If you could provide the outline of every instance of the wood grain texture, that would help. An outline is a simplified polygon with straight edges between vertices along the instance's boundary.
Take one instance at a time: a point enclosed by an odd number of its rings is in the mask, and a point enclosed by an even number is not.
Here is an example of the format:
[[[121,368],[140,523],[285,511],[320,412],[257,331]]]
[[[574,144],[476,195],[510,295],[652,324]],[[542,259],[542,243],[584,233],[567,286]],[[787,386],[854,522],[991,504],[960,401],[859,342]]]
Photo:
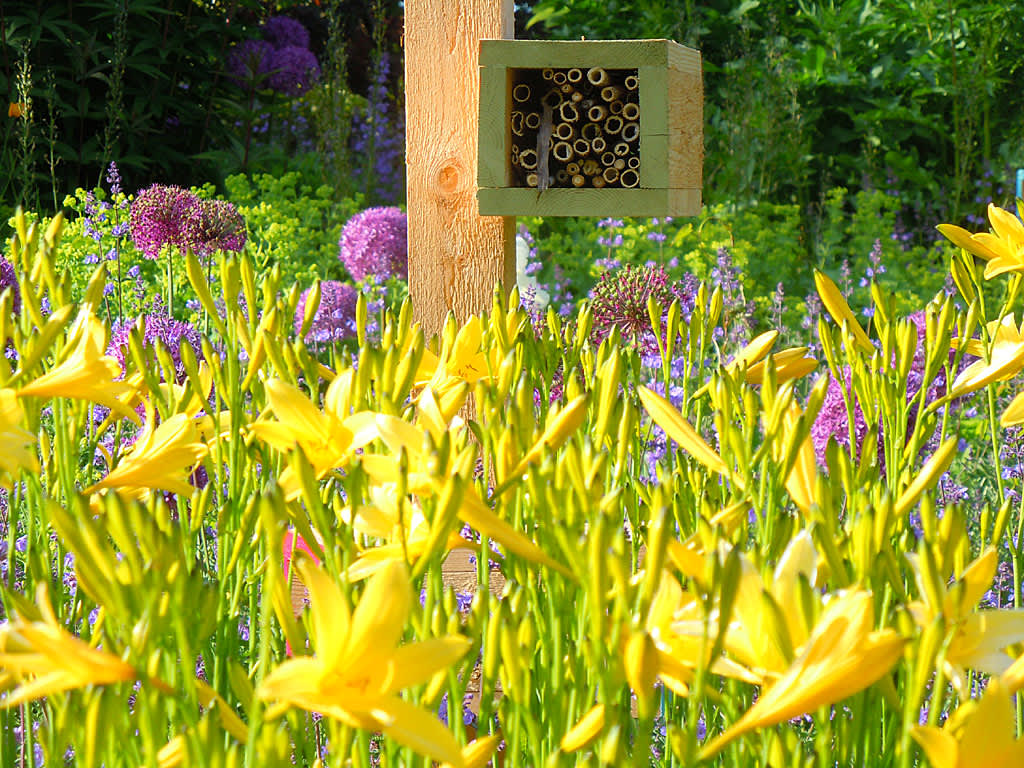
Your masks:
[[[478,164],[479,50],[481,38],[510,38],[513,34],[513,0],[407,0],[405,7],[405,51],[409,290],[416,318],[428,337],[440,331],[448,311],[453,311],[459,321],[490,307],[495,284],[500,280],[508,291],[515,281],[514,218],[480,217],[476,202]]]
[[[479,192],[480,211],[495,215],[558,216],[592,217],[609,215],[646,217],[653,216],[697,216],[701,211],[701,189],[591,189],[554,188],[540,193],[533,189],[517,188],[481,188]]]
[[[668,160],[669,176],[669,186],[702,189],[703,148],[703,88],[701,59],[697,52],[678,46],[683,50],[667,71],[667,90],[669,123],[673,128]]]
[[[481,65],[486,66],[502,66],[512,68],[563,68],[578,67],[588,69],[592,67],[603,67],[607,69],[631,69],[647,65],[665,67],[669,66],[669,47],[683,48],[672,41],[660,39],[646,40],[581,41],[483,41],[481,48]]]

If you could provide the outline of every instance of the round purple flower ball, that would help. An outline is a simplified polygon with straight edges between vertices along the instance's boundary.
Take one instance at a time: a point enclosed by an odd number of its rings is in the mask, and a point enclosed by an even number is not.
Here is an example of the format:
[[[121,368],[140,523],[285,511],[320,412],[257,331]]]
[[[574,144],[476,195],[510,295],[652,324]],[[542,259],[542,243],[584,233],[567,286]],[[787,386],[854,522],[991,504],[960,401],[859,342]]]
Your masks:
[[[407,254],[407,215],[396,207],[375,207],[364,210],[352,217],[346,224],[341,235],[339,257],[353,278],[359,282],[369,276],[384,279],[391,277],[407,278],[408,271]]]
[[[155,361],[155,347],[157,342],[161,342],[168,348],[175,367],[175,383],[181,383],[185,380],[186,373],[181,359],[180,348],[183,342],[191,346],[197,359],[202,360],[203,356],[199,333],[192,325],[160,314],[150,314],[145,316],[145,331],[143,343],[143,350],[147,355],[152,354]],[[119,362],[123,374],[127,372],[126,359],[129,355],[127,342],[136,322],[116,321],[113,327],[107,353]]]
[[[164,245],[196,248],[195,234],[201,215],[200,199],[193,193],[178,186],[155,184],[142,191],[132,203],[129,218],[131,236],[135,245],[147,258],[156,259]]]
[[[308,333],[305,338],[306,344],[319,343],[329,343],[352,337],[356,335],[355,314],[359,292],[354,286],[338,281],[323,281],[320,285],[320,302]],[[294,320],[294,330],[296,334],[300,333],[306,310],[307,299],[312,289],[303,292],[298,303]]]
[[[285,16],[272,16],[263,24],[261,31],[266,41],[276,49],[288,47],[296,47],[308,49],[310,45],[310,34],[304,25],[295,19]]]
[[[593,290],[591,304],[593,323],[591,338],[595,344],[599,344],[611,334],[613,329],[618,327],[623,345],[637,349],[642,354],[653,354],[659,351],[647,307],[648,298],[653,297],[659,302],[665,315],[676,297],[683,301],[678,288],[672,284],[665,269],[659,265],[627,266],[605,272]]]
[[[16,272],[13,264],[3,257],[0,257],[0,294],[6,289],[10,288],[12,296],[12,310],[14,315],[20,314],[21,303],[20,289]]]
[[[233,80],[240,88],[247,89],[253,84],[260,85],[269,73],[271,69],[274,46],[264,40],[256,39],[248,39],[233,47],[228,58],[227,69]]]
[[[272,89],[285,95],[296,96],[308,91],[312,83],[318,79],[320,74],[320,66],[314,54],[307,48],[295,46],[288,46],[274,51],[271,58],[269,84]]]
[[[245,221],[232,203],[224,200],[201,200],[199,206],[199,217],[192,222],[194,227],[192,235],[196,244],[195,248],[198,253],[205,255],[218,251],[238,252],[244,247],[247,237]]]

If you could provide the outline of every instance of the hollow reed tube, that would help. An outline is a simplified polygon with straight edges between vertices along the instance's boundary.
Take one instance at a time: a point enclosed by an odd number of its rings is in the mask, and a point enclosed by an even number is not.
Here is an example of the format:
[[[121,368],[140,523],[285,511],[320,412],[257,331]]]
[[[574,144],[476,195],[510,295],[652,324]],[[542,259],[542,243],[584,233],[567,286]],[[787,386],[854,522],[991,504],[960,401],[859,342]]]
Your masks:
[[[601,164],[607,168],[613,166],[615,161],[616,157],[613,152],[608,151],[601,154],[600,159]]]
[[[608,167],[602,172],[602,177],[606,183],[613,184],[619,179],[619,170],[613,167]]]
[[[566,73],[567,80],[571,83],[577,83],[582,81],[583,77],[583,71],[579,68],[570,68]]]
[[[520,136],[523,134],[524,118],[524,113],[521,111],[513,111],[510,116],[510,124],[513,134]]]
[[[543,68],[542,71],[542,78],[545,80],[552,80],[555,71],[551,68]]]
[[[588,110],[587,113],[588,119],[593,122],[600,122],[604,120],[607,115],[607,111],[605,107],[599,105],[595,105]]]
[[[638,90],[639,84],[639,80],[637,75],[628,75],[624,80],[624,85],[628,91],[634,91]]]
[[[572,123],[578,121],[579,117],[579,112],[574,104],[570,102],[563,102],[559,109],[559,114],[563,122],[568,123]]]
[[[620,171],[624,170],[626,167],[626,160],[620,157],[615,160],[612,166],[617,170]]]
[[[618,156],[623,157],[629,154],[631,150],[629,144],[623,141],[620,141],[615,144],[613,148],[613,152]]]
[[[571,162],[566,165],[566,171],[570,176],[574,176],[580,173],[580,168],[579,163]]]
[[[601,126],[593,122],[589,122],[584,124],[580,130],[581,137],[589,141],[602,135],[602,131]]]
[[[584,139],[580,138],[573,142],[573,147],[575,154],[581,158],[587,156],[590,152],[590,143]]]
[[[560,141],[555,143],[552,149],[552,155],[561,162],[568,162],[573,158],[574,152],[573,146],[565,141]]]
[[[565,169],[559,169],[555,175],[555,179],[558,184],[564,185],[569,179],[569,175]]]
[[[530,172],[532,173],[527,174],[526,179],[527,186],[532,187],[537,187],[539,179],[538,174],[534,172]]]
[[[608,106],[609,112],[613,115],[618,115],[622,114],[624,105],[621,100],[616,100],[609,103]]]
[[[592,179],[592,185],[596,188],[603,188],[606,184],[605,179],[600,175],[595,175]]]
[[[536,150],[532,149],[524,149],[520,151],[519,158],[520,165],[527,170],[531,170],[536,169],[538,160]]]
[[[606,151],[607,144],[604,138],[599,136],[594,138],[590,143],[592,151],[596,154]]]
[[[574,187],[580,187],[584,186],[586,182],[586,178],[582,174],[576,173],[571,176],[571,182]]]
[[[606,70],[600,67],[595,67],[587,70],[587,78],[590,83],[595,86],[604,86],[610,81]]]
[[[639,124],[635,122],[628,122],[630,123],[625,123],[622,129],[621,134],[622,139],[627,142],[635,142],[639,137]]]
[[[575,131],[573,127],[570,123],[564,122],[556,125],[553,130],[553,136],[563,141],[568,141],[574,138]]]
[[[620,173],[619,180],[622,186],[626,188],[630,188],[637,187],[639,183],[639,177],[637,171],[630,169],[628,169]]]
[[[635,156],[627,158],[627,164],[630,169],[635,170],[640,167],[640,159]]]
[[[548,90],[542,98],[542,104],[549,106],[553,109],[559,106],[562,101],[562,93],[556,88]]]
[[[605,133],[612,135],[618,134],[622,129],[624,122],[619,116],[611,115],[605,120],[603,128]]]
[[[564,85],[567,81],[567,74],[563,71],[555,71],[553,75],[552,80],[556,85]]]
[[[515,85],[512,92],[513,100],[520,103],[526,102],[530,99],[532,92],[530,86],[524,83]]]
[[[540,114],[536,112],[530,112],[525,114],[524,119],[524,124],[527,129],[535,130],[539,128],[540,124]]]
[[[638,104],[632,103],[627,103],[623,105],[622,114],[623,119],[629,121],[635,121],[639,119],[640,115],[640,110]]]

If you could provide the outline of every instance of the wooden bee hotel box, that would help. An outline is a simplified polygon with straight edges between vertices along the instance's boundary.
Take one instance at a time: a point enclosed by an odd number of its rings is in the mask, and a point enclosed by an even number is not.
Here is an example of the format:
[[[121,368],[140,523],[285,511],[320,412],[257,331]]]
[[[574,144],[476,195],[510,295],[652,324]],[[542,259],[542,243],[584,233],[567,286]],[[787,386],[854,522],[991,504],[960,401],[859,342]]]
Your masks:
[[[700,52],[667,40],[569,41],[482,40],[480,50],[478,197],[480,215],[615,216],[693,216],[700,213],[703,145],[703,96]]]

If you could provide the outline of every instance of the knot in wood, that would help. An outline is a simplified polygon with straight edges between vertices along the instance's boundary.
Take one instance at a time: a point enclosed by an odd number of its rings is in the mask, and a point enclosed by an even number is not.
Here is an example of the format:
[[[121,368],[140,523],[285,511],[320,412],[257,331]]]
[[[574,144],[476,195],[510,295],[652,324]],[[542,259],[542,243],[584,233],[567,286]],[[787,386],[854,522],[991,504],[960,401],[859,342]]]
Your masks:
[[[468,176],[463,164],[458,158],[451,157],[441,162],[435,176],[435,182],[436,192],[443,197],[453,197],[463,192]]]

